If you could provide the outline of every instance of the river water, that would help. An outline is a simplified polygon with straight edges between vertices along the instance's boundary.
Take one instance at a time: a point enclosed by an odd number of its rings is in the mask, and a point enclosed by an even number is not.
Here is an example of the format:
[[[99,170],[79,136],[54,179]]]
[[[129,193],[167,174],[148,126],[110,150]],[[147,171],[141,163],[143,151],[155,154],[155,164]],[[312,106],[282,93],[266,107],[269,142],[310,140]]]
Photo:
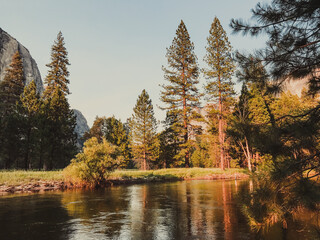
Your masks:
[[[236,196],[240,188],[250,188],[247,181],[221,181],[195,180],[166,183],[154,183],[112,187],[107,189],[89,191],[79,190],[22,195],[9,195],[0,197],[0,240],[30,239],[34,240],[65,239],[135,239],[139,240],[164,239],[268,239],[272,240],[283,239],[293,240],[300,239],[315,239],[310,232],[310,226],[306,223],[291,224],[286,232],[279,226],[274,226],[266,233],[257,233],[251,232],[245,218],[241,213],[241,204],[237,202]]]

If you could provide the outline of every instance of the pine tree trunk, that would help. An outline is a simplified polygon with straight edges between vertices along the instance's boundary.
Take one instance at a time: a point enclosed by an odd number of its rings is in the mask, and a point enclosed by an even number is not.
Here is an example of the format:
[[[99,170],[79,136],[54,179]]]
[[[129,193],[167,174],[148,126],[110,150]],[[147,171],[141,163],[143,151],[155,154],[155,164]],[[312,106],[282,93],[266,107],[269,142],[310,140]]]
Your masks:
[[[220,167],[223,171],[225,168],[224,150],[223,127],[222,110],[222,101],[221,84],[221,80],[219,75],[219,135],[220,153]]]
[[[144,146],[144,150],[143,161],[143,170],[146,171],[146,150]]]
[[[143,142],[143,170],[146,171],[146,147],[147,141],[146,137],[147,139],[146,134],[146,117],[144,113],[144,120],[143,118],[144,123],[143,128],[144,133]]]
[[[26,137],[27,139],[25,155],[24,159],[25,165],[25,170],[31,169],[31,165],[29,159],[30,143],[31,128],[29,128],[27,132],[27,136]]]
[[[183,109],[184,125],[185,132],[184,137],[184,139],[185,145],[188,141],[188,133],[187,116],[187,107],[186,103],[185,90],[183,90]],[[189,168],[189,150],[187,147],[185,158],[185,167],[188,168]]]
[[[38,166],[39,172],[43,166],[43,149],[42,136],[40,137],[39,152],[39,164]]]

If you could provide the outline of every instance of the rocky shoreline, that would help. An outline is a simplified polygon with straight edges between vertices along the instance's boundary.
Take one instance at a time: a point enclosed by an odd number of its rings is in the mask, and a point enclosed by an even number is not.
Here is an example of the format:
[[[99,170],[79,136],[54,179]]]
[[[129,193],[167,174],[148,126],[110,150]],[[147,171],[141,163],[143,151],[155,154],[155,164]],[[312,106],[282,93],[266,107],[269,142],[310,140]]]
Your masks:
[[[36,182],[32,182],[32,183],[10,186],[4,185],[0,186],[0,194],[7,193],[25,193],[30,192],[28,193],[35,192],[33,193],[41,192],[57,190],[63,190],[67,188],[67,186],[64,182],[56,181],[49,181],[51,182],[45,181],[38,181]]]
[[[238,174],[219,174],[211,175],[200,177],[190,177],[182,178],[176,177],[168,178],[158,177],[136,178],[131,178],[125,179],[121,178],[115,179],[111,179],[107,180],[105,184],[100,187],[109,187],[115,185],[123,185],[138,184],[156,182],[170,182],[174,181],[195,180],[234,180],[246,179],[250,177],[246,174],[236,173]],[[81,186],[73,185],[72,183],[68,183],[63,181],[35,181],[37,182],[25,183],[13,186],[3,185],[0,186],[0,195],[10,194],[17,193],[38,193],[50,191],[54,191],[81,188],[89,188],[86,186]]]

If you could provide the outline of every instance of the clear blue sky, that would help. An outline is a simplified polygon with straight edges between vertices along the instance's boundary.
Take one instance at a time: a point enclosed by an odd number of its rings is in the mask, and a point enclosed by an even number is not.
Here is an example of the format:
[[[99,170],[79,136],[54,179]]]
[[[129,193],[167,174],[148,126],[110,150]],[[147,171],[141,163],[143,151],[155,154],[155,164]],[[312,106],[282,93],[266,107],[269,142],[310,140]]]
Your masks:
[[[251,17],[250,9],[254,7],[258,1],[254,0],[149,0],[30,0],[0,0],[0,27],[14,37],[28,49],[37,63],[43,80],[48,72],[44,64],[50,63],[50,51],[57,34],[61,30],[64,36],[71,64],[69,68],[70,74],[70,89],[72,93],[69,97],[71,107],[80,110],[87,119],[90,126],[96,116],[110,116],[114,115],[124,121],[131,116],[137,97],[143,89],[147,90],[154,104],[157,120],[164,120],[165,113],[156,106],[162,104],[159,100],[160,89],[159,84],[164,83],[161,67],[166,64],[166,48],[170,46],[181,18],[185,23],[195,47],[195,51],[199,60],[200,67],[205,67],[202,60],[205,53],[206,38],[214,16],[218,17],[227,33],[234,49],[248,51],[262,47],[265,40],[237,35],[232,35],[229,25],[231,18],[240,18],[247,19]],[[201,76],[199,88],[203,87],[205,80]]]

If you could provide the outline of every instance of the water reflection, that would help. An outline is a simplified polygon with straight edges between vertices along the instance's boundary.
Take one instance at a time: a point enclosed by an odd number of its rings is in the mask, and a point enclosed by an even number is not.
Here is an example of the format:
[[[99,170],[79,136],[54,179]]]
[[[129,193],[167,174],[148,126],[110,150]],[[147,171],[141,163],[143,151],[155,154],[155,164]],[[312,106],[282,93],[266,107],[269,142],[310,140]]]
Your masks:
[[[112,187],[108,189],[96,191],[72,191],[8,198],[0,197],[0,239],[140,239],[251,239],[314,239],[308,236],[308,230],[298,232],[295,230],[302,230],[300,225],[291,230],[284,233],[280,227],[276,226],[268,233],[251,233],[236,201],[237,192],[244,188],[250,191],[250,183],[241,181],[182,181],[184,182],[148,184]]]
[[[102,191],[84,192],[69,192],[63,194],[61,202],[73,220],[71,239],[105,238],[114,239],[250,239],[248,228],[234,201],[238,186],[242,182],[226,181],[186,181],[184,182],[122,186]]]

